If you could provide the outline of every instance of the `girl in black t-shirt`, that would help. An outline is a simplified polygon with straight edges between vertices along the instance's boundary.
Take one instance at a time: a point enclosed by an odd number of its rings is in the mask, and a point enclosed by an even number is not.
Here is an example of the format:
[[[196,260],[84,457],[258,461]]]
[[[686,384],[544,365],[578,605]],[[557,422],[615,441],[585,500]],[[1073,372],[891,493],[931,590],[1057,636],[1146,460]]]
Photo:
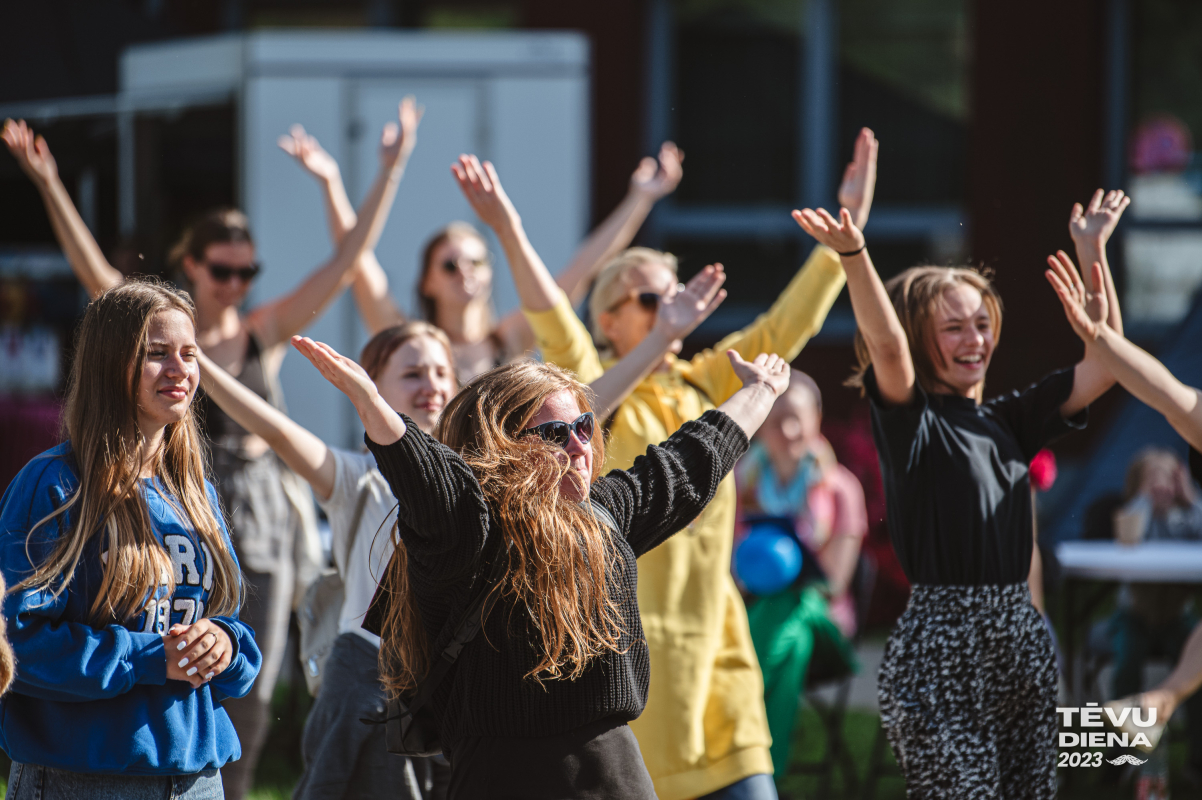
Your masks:
[[[912,796],[935,798],[1015,797],[1048,798],[1055,796],[1056,670],[1051,638],[1031,602],[1027,582],[1033,551],[1033,519],[1027,465],[1039,449],[1058,436],[1083,425],[1087,406],[1113,384],[1114,379],[1090,347],[1075,368],[1051,374],[1026,390],[983,401],[984,378],[1001,329],[1001,301],[988,279],[970,268],[914,267],[883,285],[846,209],[836,219],[824,210],[793,212],[802,229],[840,253],[858,326],[856,349],[860,366],[854,378],[871,400],[874,439],[879,450],[891,539],[913,588],[910,604],[890,638],[879,677],[882,720]],[[1069,226],[1082,257],[1105,264],[1104,245],[1127,201],[1121,193],[1097,194],[1087,210],[1076,205]],[[1109,269],[1103,268],[1101,280],[1087,287],[1094,320],[1122,330]]]

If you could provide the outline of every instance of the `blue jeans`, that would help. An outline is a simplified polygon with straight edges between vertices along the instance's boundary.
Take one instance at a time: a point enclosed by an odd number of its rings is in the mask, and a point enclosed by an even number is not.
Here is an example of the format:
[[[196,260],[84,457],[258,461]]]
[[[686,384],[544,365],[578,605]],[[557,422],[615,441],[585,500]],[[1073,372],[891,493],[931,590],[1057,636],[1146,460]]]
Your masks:
[[[210,770],[188,775],[166,776],[137,776],[105,775],[78,773],[36,765],[12,762],[5,800],[223,800],[224,796],[219,770]]]
[[[758,774],[746,778],[713,792],[696,799],[699,800],[777,800],[778,796],[775,784],[772,775],[766,774]]]

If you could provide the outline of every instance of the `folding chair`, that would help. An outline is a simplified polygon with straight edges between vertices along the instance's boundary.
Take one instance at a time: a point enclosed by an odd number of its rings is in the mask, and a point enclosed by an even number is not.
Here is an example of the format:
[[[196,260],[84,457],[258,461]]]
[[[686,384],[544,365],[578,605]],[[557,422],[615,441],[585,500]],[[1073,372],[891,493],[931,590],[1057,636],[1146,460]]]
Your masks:
[[[832,785],[836,768],[842,773],[844,792],[853,797],[859,789],[859,780],[854,762],[844,736],[844,723],[854,675],[851,671],[846,669],[832,670],[829,666],[812,662],[806,678],[805,699],[815,711],[821,722],[824,734],[824,745],[822,757],[816,761],[791,763],[789,774],[819,775],[818,797],[833,798]],[[874,558],[869,554],[861,552],[852,582],[857,623],[857,633],[852,643],[858,645],[877,578],[877,566]],[[824,695],[832,686],[836,687],[833,699],[827,699]]]

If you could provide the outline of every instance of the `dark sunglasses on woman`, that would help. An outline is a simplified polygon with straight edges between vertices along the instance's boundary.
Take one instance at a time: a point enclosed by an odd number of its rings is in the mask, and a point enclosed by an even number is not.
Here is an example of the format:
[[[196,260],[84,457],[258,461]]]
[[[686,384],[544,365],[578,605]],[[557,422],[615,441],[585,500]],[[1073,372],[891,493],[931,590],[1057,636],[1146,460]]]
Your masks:
[[[224,264],[208,262],[206,267],[214,280],[220,283],[228,282],[231,278],[236,277],[246,284],[255,279],[261,270],[261,265],[257,263],[242,267],[237,267]]]
[[[612,306],[608,311],[613,311],[620,307],[631,300],[637,301],[642,308],[652,312],[657,311],[662,294],[654,292],[638,292],[640,293],[627,295]]]
[[[459,268],[459,264],[458,260],[449,259],[442,261],[442,266],[444,271],[449,274],[455,273]],[[474,268],[479,268],[489,266],[491,262],[487,259],[470,259],[469,261]]]
[[[544,440],[558,445],[566,449],[573,431],[581,443],[586,445],[591,441],[595,427],[595,418],[593,412],[586,412],[571,423],[557,420],[544,423],[523,430],[522,435],[533,434],[537,435]]]

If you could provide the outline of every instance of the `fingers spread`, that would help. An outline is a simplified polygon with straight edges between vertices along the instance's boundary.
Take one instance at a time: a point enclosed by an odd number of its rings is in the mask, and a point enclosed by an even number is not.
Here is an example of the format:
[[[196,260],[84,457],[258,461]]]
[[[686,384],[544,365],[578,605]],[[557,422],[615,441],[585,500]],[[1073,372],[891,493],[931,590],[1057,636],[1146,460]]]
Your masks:
[[[821,220],[825,223],[828,228],[832,230],[840,230],[842,226],[840,224],[832,215],[823,208],[818,208],[817,214]]]

